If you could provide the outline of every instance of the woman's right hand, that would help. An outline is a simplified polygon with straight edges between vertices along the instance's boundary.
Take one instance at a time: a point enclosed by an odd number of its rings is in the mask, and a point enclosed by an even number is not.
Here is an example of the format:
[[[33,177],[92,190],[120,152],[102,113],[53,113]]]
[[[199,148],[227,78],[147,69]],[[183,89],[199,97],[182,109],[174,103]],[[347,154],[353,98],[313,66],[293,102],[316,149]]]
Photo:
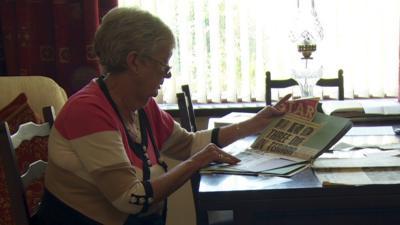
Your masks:
[[[225,152],[213,143],[210,143],[201,150],[192,156],[190,159],[191,160],[196,163],[199,167],[200,168],[202,168],[206,166],[212,162],[226,163],[231,165],[236,164],[241,160]]]

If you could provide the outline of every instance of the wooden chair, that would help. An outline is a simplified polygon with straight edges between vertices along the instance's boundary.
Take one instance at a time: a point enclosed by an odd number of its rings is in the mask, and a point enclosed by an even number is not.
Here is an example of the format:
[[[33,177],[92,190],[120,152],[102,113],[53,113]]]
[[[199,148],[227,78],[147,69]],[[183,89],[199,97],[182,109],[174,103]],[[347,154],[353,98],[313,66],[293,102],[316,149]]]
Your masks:
[[[288,79],[280,80],[272,80],[271,78],[271,74],[268,70],[266,73],[266,103],[267,105],[271,105],[272,101],[271,96],[271,89],[276,88],[284,88],[291,87],[297,85],[299,85],[297,81],[292,78]],[[344,86],[343,71],[341,68],[338,72],[338,77],[336,78],[328,78],[330,79],[323,78],[319,79],[316,83],[317,86],[326,87],[338,87],[338,100],[344,100]]]
[[[185,94],[186,98],[185,98],[187,106],[189,117],[190,124],[191,128],[190,131],[194,132],[197,131],[197,127],[196,122],[194,109],[193,107],[191,95],[189,85],[182,85],[181,88],[182,92]],[[186,128],[185,128],[185,129],[189,130]]]
[[[15,149],[24,141],[28,141],[37,136],[48,136],[55,117],[53,106],[43,107],[43,114],[46,122],[42,124],[36,124],[32,122],[28,122],[20,125],[17,131],[11,135],[7,122],[1,122],[0,127],[0,156],[4,165],[6,184],[9,194],[10,194],[12,215],[16,224],[21,225],[31,225],[36,224],[34,217],[35,212],[30,216],[25,192],[25,188],[30,184],[43,177],[47,162],[40,160],[34,162],[30,164],[26,172],[20,175],[17,162]]]
[[[198,209],[198,199],[197,197],[199,188],[200,180],[200,173],[195,173],[191,178],[191,185],[193,197],[196,213],[196,221],[197,225],[205,223],[212,225],[226,225],[233,224],[233,211],[214,211],[207,214],[201,213]],[[196,132],[197,130],[195,115],[191,98],[190,90],[188,85],[181,85],[182,93],[176,93],[178,103],[180,118],[180,123],[183,128],[190,132]]]
[[[329,78],[331,79],[323,78],[319,79],[316,83],[317,86],[326,87],[338,87],[338,100],[344,100],[344,84],[343,71],[344,70],[340,69],[338,71],[338,77],[336,78]]]

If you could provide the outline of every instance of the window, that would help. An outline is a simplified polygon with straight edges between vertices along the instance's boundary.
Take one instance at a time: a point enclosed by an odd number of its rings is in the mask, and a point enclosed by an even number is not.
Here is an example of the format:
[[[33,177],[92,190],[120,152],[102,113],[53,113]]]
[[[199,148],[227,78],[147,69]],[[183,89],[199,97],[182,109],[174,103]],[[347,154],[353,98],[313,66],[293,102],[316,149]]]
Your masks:
[[[297,0],[143,0],[119,0],[119,6],[137,6],[158,16],[170,27],[176,36],[177,44],[171,63],[173,65],[172,78],[165,82],[158,100],[169,103],[176,102],[175,94],[182,84],[190,84],[193,99],[199,102],[208,102],[265,101],[265,71],[271,71],[273,79],[290,78],[293,69],[303,63],[296,46],[288,37],[296,12]],[[396,0],[333,0],[327,1],[315,0],[315,7],[324,32],[324,39],[317,46],[317,51],[313,53],[313,58],[310,62],[323,67],[323,77],[335,77],[339,69],[344,69],[345,91],[345,98],[362,97],[384,97],[397,96],[399,75],[399,63],[400,1]],[[333,97],[337,94],[335,90],[328,94]]]

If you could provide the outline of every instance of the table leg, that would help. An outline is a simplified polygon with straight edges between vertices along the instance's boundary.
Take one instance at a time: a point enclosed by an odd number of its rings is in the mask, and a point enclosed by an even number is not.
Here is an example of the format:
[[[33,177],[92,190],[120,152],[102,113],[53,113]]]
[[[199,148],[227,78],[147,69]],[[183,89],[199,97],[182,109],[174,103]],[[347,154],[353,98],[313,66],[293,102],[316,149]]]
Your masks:
[[[247,225],[251,224],[252,218],[252,212],[244,209],[239,209],[241,210],[234,210],[234,224],[237,225]]]
[[[209,223],[208,219],[208,215],[207,210],[198,209],[197,211],[196,209],[196,219],[197,225],[208,225]]]

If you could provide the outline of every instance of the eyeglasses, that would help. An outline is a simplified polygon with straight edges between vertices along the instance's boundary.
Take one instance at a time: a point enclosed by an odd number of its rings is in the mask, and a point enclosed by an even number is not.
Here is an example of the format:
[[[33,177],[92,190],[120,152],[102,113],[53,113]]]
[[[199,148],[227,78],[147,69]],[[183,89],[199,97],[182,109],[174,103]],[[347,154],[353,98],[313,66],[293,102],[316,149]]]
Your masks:
[[[148,55],[142,55],[149,59],[157,63],[164,68],[163,71],[164,69],[164,73],[166,77],[171,77],[171,71],[172,67],[164,63],[159,60],[156,59]]]

